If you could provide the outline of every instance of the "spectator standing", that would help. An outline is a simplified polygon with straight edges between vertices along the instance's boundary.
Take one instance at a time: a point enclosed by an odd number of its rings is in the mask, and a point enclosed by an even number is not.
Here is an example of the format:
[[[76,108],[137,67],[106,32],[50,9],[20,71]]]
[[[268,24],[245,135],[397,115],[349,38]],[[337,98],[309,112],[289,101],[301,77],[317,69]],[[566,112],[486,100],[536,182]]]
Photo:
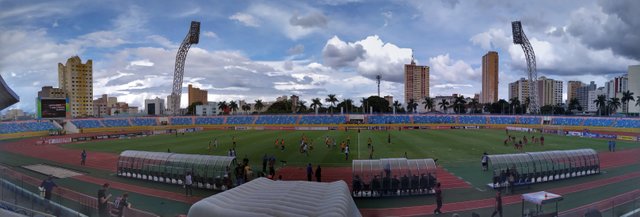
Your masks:
[[[269,160],[269,175],[273,176],[271,177],[275,176],[275,171],[274,167],[276,162],[275,156],[272,155]]]
[[[319,182],[321,182],[321,169],[320,165],[318,165],[315,172],[316,181]]]
[[[308,181],[312,181],[312,177],[313,173],[312,165],[310,162],[307,167],[307,179]]]
[[[45,193],[44,198],[48,200],[52,200],[51,199],[53,188],[57,187],[57,186],[53,181],[53,176],[49,174],[48,178],[43,181],[40,186],[41,187],[43,188]]]
[[[185,177],[185,192],[186,196],[191,196],[193,195],[192,190],[192,186],[193,184],[191,172],[187,172],[187,173]]]
[[[488,154],[485,152],[484,152],[481,160],[482,166],[483,171],[487,171],[488,169]]]
[[[267,169],[267,165],[269,158],[266,153],[265,155],[264,153],[262,164],[262,172],[266,173],[267,172],[266,167]]]
[[[442,195],[441,184],[439,181],[436,185],[435,191],[436,197],[436,202],[437,206],[435,210],[434,209],[434,214],[440,214],[442,213],[440,209],[441,209],[442,205]]]
[[[102,189],[98,190],[98,213],[99,217],[108,217],[110,216],[108,206],[108,202],[112,195],[108,192],[108,190],[110,186],[108,183],[104,183],[106,184],[103,184]]]
[[[500,217],[502,217],[502,200],[500,191],[498,191],[496,192],[495,203],[495,209],[491,217],[493,217],[497,214],[499,214]]]
[[[373,158],[374,148],[372,145],[369,150],[370,150],[369,160],[370,159],[372,159]]]
[[[345,160],[348,160],[349,158],[349,147],[348,144],[345,148],[345,153],[344,151],[345,155]]]
[[[612,152],[615,152],[616,148],[616,141],[614,140],[611,141],[612,145]]]
[[[82,153],[81,154],[81,165],[85,165],[87,156],[86,150],[83,149]]]
[[[131,204],[128,200],[128,193],[125,192],[121,197],[119,197],[115,200],[114,205],[115,209],[112,209],[112,214],[118,217],[123,217],[124,215],[124,211],[122,211],[126,208],[131,208]]]
[[[544,146],[544,136],[542,135],[541,134],[540,139],[541,146]]]
[[[391,144],[391,136],[389,132],[388,137],[388,144]]]

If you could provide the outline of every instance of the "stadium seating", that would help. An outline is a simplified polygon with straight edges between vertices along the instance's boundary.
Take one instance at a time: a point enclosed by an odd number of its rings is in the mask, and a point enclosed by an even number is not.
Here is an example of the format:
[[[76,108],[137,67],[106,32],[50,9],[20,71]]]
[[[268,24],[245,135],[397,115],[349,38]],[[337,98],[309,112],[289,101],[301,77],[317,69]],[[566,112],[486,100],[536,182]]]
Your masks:
[[[226,124],[230,124],[234,125],[239,124],[253,124],[255,117],[251,116],[230,116],[226,118],[228,119],[227,120]]]
[[[368,123],[373,124],[395,124],[410,123],[410,119],[409,116],[405,115],[395,115],[391,116],[369,116],[368,121]]]
[[[131,121],[134,126],[156,126],[157,124],[157,119],[155,118],[132,118]]]
[[[583,118],[553,118],[552,120],[552,124],[555,125],[559,125],[576,126],[581,126]]]
[[[191,117],[174,117],[170,118],[171,125],[193,125],[193,121]]]
[[[608,127],[613,125],[614,121],[614,119],[602,118],[588,118],[587,120],[586,118],[583,125],[586,126],[591,126],[604,127]]]
[[[102,122],[105,127],[126,127],[130,126],[128,119],[103,119]]]
[[[516,122],[516,118],[514,117],[496,116],[490,116],[489,121],[490,124],[515,124]]]
[[[346,116],[341,115],[331,116],[327,115],[311,116],[303,115],[300,120],[299,124],[342,124],[346,122]]]
[[[614,126],[620,128],[640,128],[640,119],[621,119],[617,120]]]
[[[295,124],[297,119],[297,116],[287,115],[276,115],[268,116],[262,115],[264,116],[259,116],[257,120],[256,119],[256,124]]]
[[[16,133],[27,132],[31,132],[46,131],[54,129],[58,129],[57,127],[50,122],[46,121],[42,122],[31,121],[27,122],[6,122],[0,123],[0,134]]]
[[[224,118],[222,117],[197,117],[195,121],[195,124],[198,125],[219,125],[224,123]]]
[[[486,117],[484,116],[458,116],[459,124],[487,124]]]
[[[413,122],[417,124],[426,124],[445,123],[455,123],[455,118],[452,116],[444,116],[438,115],[440,116],[414,116],[413,118]]]
[[[85,120],[71,120],[72,123],[79,128],[83,129],[86,128],[99,128],[104,127],[100,122],[99,120],[95,119],[87,119]]]
[[[519,117],[519,124],[533,125],[540,124],[542,119],[539,117]]]

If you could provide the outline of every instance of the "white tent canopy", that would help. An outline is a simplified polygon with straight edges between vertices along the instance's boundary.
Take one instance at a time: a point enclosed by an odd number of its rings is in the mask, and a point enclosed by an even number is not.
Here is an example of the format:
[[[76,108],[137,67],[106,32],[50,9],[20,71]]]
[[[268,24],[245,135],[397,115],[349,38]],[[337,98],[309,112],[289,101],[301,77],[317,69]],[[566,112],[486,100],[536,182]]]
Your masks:
[[[344,181],[339,181],[328,183],[324,183],[301,181],[275,181],[264,178],[259,178],[232,189],[209,197],[195,203],[189,210],[188,217],[229,216],[236,216],[240,217],[251,216],[316,216],[320,217],[349,216],[360,217],[361,215],[352,198],[347,185]]]

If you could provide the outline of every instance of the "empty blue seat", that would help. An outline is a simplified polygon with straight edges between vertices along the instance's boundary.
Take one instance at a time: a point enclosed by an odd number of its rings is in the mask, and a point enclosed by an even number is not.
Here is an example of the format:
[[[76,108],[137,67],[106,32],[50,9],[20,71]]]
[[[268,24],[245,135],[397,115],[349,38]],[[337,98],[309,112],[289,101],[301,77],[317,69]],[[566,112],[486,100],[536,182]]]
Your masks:
[[[72,123],[77,127],[82,129],[87,128],[99,128],[103,127],[99,120],[93,119],[89,119],[85,120],[71,120]]]
[[[437,115],[433,116],[429,116],[423,115],[425,116],[414,116],[413,118],[413,122],[419,124],[426,124],[445,123],[455,123],[455,120],[453,116]]]
[[[103,119],[102,122],[105,127],[126,127],[130,126],[128,119]]]
[[[222,117],[197,117],[195,121],[195,124],[198,125],[219,125],[223,124],[224,120],[224,118]]]
[[[514,117],[496,116],[490,116],[489,119],[490,124],[515,124],[516,122],[516,118]]]
[[[389,116],[369,116],[368,121],[368,123],[373,124],[397,124],[410,123],[410,117],[407,115],[391,115]]]
[[[37,131],[45,131],[59,129],[59,128],[54,125],[54,124],[48,121],[44,121],[46,122],[23,122],[24,126],[30,131],[36,132]]]
[[[188,117],[174,117],[170,118],[171,125],[193,125],[192,118]]]
[[[157,124],[157,119],[155,118],[135,118],[131,119],[131,121],[134,126],[156,126]]]
[[[552,119],[552,124],[554,125],[558,125],[575,126],[581,126],[582,120],[584,119],[580,118],[561,118],[557,117]]]
[[[342,124],[346,122],[346,116],[342,115],[331,116],[329,115],[306,115],[301,117],[299,124]]]
[[[484,116],[459,116],[458,119],[460,124],[486,124],[486,117]]]
[[[640,119],[620,119],[616,121],[615,126],[615,127],[622,128],[640,128]]]
[[[256,124],[268,124],[266,125],[273,124],[295,124],[297,119],[297,116],[287,115],[273,115],[269,116],[259,116],[257,120],[256,119]]]
[[[542,119],[539,117],[519,117],[519,124],[533,125],[540,124],[541,124]]]
[[[253,124],[254,120],[255,117],[251,116],[228,116],[227,118],[227,122],[226,124],[236,125],[237,124],[245,124],[243,125],[249,124]]]

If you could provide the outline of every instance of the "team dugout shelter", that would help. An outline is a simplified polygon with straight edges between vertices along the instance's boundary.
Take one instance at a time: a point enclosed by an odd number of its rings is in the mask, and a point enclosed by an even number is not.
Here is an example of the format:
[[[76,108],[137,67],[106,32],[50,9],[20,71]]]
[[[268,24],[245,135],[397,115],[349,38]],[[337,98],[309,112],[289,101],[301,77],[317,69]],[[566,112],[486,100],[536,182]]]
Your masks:
[[[134,178],[158,182],[183,185],[185,176],[189,171],[192,175],[192,178],[194,187],[209,189],[224,190],[230,188],[229,183],[232,183],[230,172],[236,163],[235,158],[236,157],[188,154],[126,150],[121,153],[118,160],[117,169],[118,176]]]
[[[352,185],[352,196],[357,197],[397,196],[404,195],[425,194],[434,193],[434,188],[437,182],[436,172],[437,168],[434,160],[430,158],[424,159],[388,158],[373,160],[352,160],[352,172],[353,176]]]
[[[575,150],[547,151],[539,152],[531,152],[511,154],[488,155],[488,163],[493,172],[493,179],[489,186],[495,188],[504,187],[508,182],[508,176],[514,175],[513,185],[520,185],[559,180],[576,177],[596,174],[600,173],[600,163],[597,152],[592,149],[577,149]]]

